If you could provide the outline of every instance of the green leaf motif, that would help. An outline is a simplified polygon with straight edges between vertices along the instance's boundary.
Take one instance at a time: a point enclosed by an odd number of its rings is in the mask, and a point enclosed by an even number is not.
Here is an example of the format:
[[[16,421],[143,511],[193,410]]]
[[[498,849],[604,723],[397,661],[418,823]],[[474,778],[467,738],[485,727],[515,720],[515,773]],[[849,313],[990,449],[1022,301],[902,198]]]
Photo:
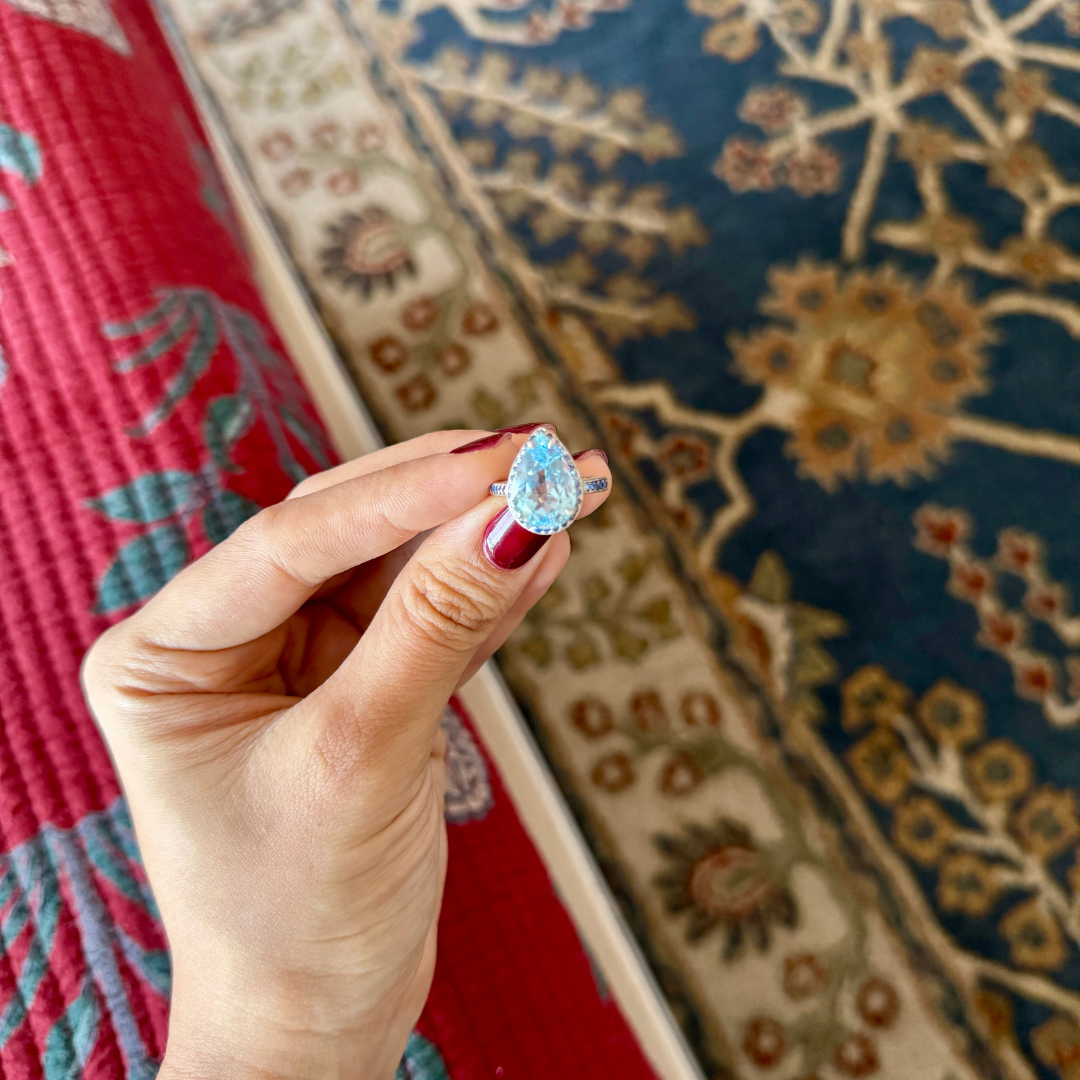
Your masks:
[[[88,505],[114,520],[151,523],[163,520],[177,513],[191,502],[197,481],[197,476],[184,471],[167,470],[162,472],[145,474],[128,483],[89,500]]]
[[[253,501],[225,489],[216,493],[203,512],[203,525],[208,540],[216,545],[225,539],[246,520],[260,511],[261,507]]]
[[[432,1043],[414,1030],[410,1035],[402,1061],[395,1075],[395,1080],[449,1080],[449,1075],[439,1051]]]
[[[52,1028],[48,1035],[42,1064],[45,1080],[75,1080],[82,1075],[84,1066],[97,1039],[101,1016],[92,978],[88,975],[84,980],[82,991]]]
[[[166,524],[133,539],[123,546],[101,581],[95,608],[96,613],[108,613],[122,610],[152,595],[165,585],[190,559],[190,548],[183,528],[175,524]]]
[[[20,131],[8,124],[0,123],[0,170],[18,174],[28,186],[33,186],[42,176],[42,159],[37,141],[32,135]]]
[[[329,468],[331,463],[321,443],[321,432],[301,413],[283,405],[280,410],[283,420],[291,432],[308,451],[321,468]]]
[[[216,398],[209,404],[207,417],[204,423],[204,436],[208,447],[216,463],[224,470],[232,470],[234,466],[230,452],[231,447],[243,437],[250,428],[254,419],[254,409],[250,399],[239,395],[229,395]]]

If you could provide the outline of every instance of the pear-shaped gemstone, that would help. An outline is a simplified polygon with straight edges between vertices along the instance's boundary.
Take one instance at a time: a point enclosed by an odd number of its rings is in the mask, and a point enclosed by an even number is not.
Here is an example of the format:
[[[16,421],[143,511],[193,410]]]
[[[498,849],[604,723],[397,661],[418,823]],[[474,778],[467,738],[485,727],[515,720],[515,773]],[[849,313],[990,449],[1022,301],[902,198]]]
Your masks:
[[[558,532],[566,528],[574,521],[582,505],[583,487],[579,472],[570,454],[552,430],[543,426],[532,432],[517,454],[507,480],[507,499],[511,514],[521,526],[532,533],[544,535]]]

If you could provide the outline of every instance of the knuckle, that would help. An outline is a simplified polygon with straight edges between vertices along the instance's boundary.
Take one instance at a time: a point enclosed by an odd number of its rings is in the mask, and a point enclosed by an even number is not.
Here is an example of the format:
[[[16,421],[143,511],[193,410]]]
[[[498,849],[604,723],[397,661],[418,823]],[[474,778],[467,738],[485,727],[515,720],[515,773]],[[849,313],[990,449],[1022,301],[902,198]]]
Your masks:
[[[456,566],[440,563],[432,565],[418,561],[403,586],[402,602],[411,630],[440,647],[463,651],[473,649],[489,633],[503,613],[504,603],[496,584],[480,567],[466,563]]]

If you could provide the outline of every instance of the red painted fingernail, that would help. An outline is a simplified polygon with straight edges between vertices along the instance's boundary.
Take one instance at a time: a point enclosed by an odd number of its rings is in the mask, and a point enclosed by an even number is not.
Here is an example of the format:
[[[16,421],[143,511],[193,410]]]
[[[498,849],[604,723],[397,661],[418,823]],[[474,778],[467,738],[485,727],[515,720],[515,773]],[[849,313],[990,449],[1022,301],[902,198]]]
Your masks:
[[[608,456],[605,451],[599,448],[592,448],[572,455],[575,461],[580,461],[589,457],[598,456],[606,463],[608,462]]]
[[[504,508],[488,525],[483,536],[482,549],[487,559],[496,567],[503,570],[515,570],[529,561],[551,537],[533,534],[520,526],[513,518],[508,508]]]
[[[483,450],[494,447],[498,445],[510,437],[509,433],[499,432],[494,433],[450,450],[449,453],[454,454],[459,454]]]
[[[448,453],[457,454],[484,450],[498,445],[505,439],[514,434],[527,433],[542,425],[542,422],[536,422],[499,429],[492,434],[473,441],[453,449]]]

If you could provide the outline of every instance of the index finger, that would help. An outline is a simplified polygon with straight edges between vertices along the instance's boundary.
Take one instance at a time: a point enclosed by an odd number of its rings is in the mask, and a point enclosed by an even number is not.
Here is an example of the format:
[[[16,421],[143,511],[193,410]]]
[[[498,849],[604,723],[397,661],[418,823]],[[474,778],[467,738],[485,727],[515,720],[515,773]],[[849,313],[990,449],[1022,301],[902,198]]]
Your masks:
[[[264,509],[202,558],[185,569],[128,622],[147,642],[162,649],[217,650],[244,644],[272,631],[300,608],[326,580],[388,552],[417,535],[453,519],[485,500],[491,482],[506,476],[517,448],[510,439],[489,449],[465,455],[438,454],[397,464]]]

